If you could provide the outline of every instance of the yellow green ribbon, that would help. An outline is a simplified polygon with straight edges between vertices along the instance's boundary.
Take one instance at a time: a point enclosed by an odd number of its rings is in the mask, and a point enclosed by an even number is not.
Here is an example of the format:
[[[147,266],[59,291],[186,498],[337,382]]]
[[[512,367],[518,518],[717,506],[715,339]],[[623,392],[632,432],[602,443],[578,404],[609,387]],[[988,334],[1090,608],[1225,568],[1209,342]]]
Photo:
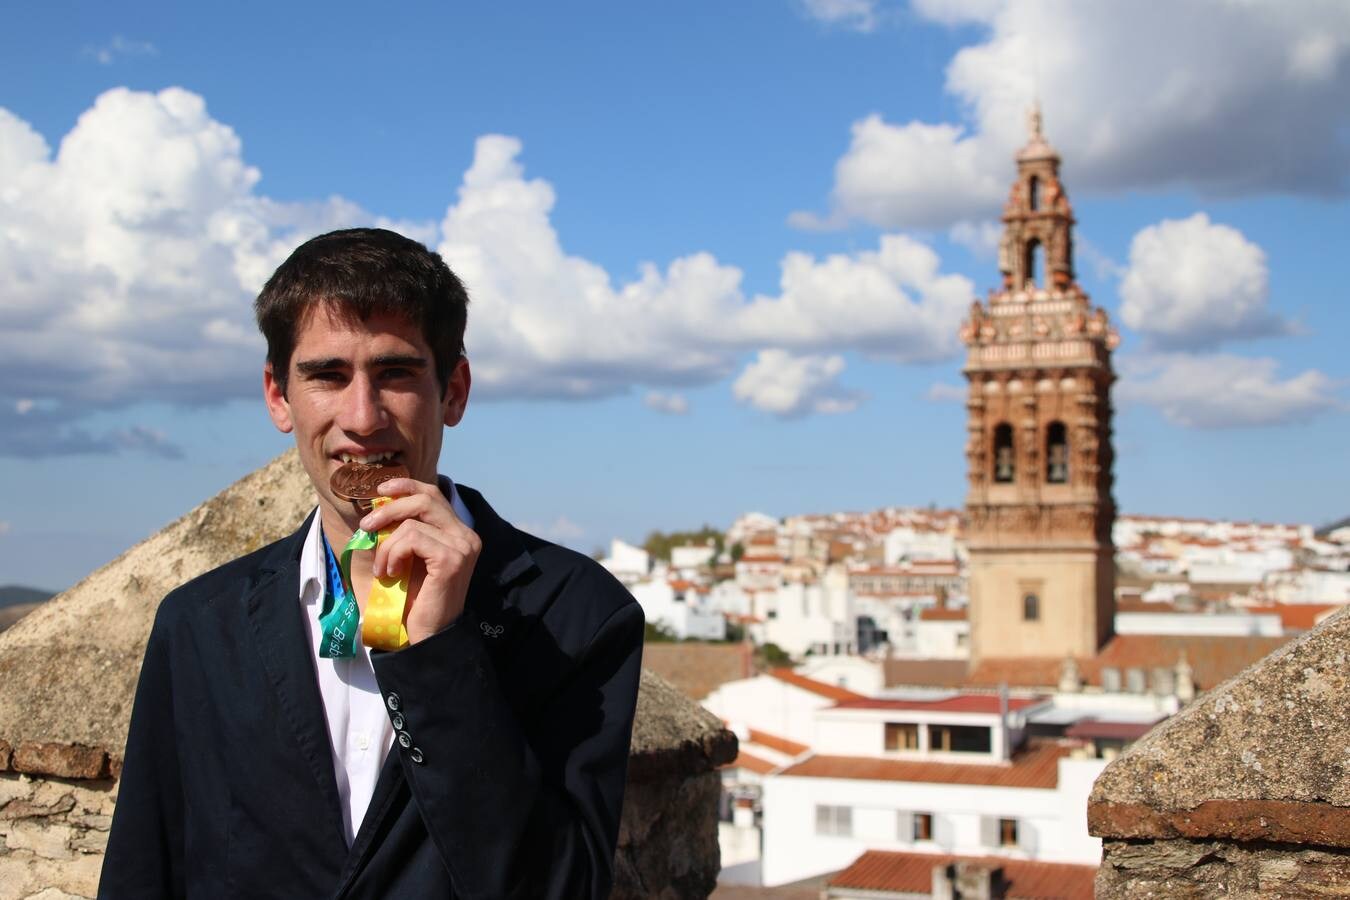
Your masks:
[[[374,581],[362,616],[354,595],[350,573],[350,558],[355,551],[373,550],[393,532],[386,528],[373,535],[358,528],[343,549],[340,564],[335,566],[332,552],[325,538],[324,544],[329,567],[329,585],[320,619],[322,633],[319,650],[321,658],[347,658],[355,656],[355,636],[359,627],[363,644],[374,649],[399,650],[408,645],[409,641],[404,621],[408,584],[407,576],[384,576]],[[373,508],[378,508],[388,502],[390,498],[380,497],[372,501]]]

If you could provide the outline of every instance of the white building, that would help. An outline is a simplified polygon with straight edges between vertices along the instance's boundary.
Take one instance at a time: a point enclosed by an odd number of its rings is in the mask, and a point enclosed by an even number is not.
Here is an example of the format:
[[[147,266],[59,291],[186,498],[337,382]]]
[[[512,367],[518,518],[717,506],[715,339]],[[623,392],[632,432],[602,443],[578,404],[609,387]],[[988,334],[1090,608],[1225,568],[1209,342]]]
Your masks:
[[[1086,864],[1098,863],[1101,843],[1086,832],[1086,804],[1091,785],[1106,763],[1092,754],[1089,741],[1047,738],[1024,743],[1029,712],[1050,706],[1049,700],[1023,699],[1010,700],[1007,716],[1000,715],[1000,698],[984,695],[959,695],[937,700],[848,700],[817,712],[817,739],[810,757],[762,777],[763,885],[781,885],[845,867],[867,850],[922,852]]]
[[[1278,637],[1284,634],[1284,626],[1280,616],[1272,613],[1254,614],[1244,610],[1225,612],[1197,613],[1169,611],[1161,612],[1141,612],[1132,610],[1127,612],[1116,612],[1114,619],[1115,634],[1242,636]]]
[[[661,578],[629,584],[629,590],[642,608],[647,623],[663,625],[673,636],[681,639],[724,640],[726,636],[726,615],[706,607],[701,600],[698,588],[687,582],[671,582]]]
[[[622,583],[629,586],[647,577],[651,570],[651,562],[649,554],[645,550],[616,538],[611,541],[610,554],[599,562]]]
[[[671,547],[671,568],[683,571],[702,569],[710,566],[716,553],[715,545],[710,541],[704,544],[690,544]]]
[[[1317,569],[1300,569],[1275,575],[1266,582],[1271,594],[1278,602],[1288,604],[1350,604],[1350,572],[1328,571]]]

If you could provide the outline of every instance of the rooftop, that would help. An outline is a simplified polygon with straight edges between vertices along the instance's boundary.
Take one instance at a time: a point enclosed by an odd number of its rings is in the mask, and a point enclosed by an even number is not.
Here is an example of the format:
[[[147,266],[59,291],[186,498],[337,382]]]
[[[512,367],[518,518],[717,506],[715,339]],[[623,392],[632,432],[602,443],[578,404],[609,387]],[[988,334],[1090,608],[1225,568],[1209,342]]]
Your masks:
[[[863,698],[840,701],[834,708],[852,709],[895,710],[926,712],[978,714],[998,714],[1001,710],[1000,700],[998,696],[983,694],[962,694],[949,697],[933,699],[899,699]],[[1007,704],[1010,711],[1021,710],[1044,702],[1043,698],[1019,698],[1008,698]]]
[[[935,866],[963,863],[1001,870],[1006,892],[997,895],[1011,900],[1091,900],[1096,866],[1089,866],[1016,860],[993,857],[961,857],[944,854],[906,853],[872,850],[866,852],[848,867],[828,880],[827,886],[879,892],[913,893],[927,896],[932,888],[932,871]]]
[[[840,701],[863,699],[863,695],[858,694],[845,688],[823,682],[801,675],[786,667],[782,667],[769,670],[766,674],[781,681],[831,700]]]
[[[930,761],[817,755],[787,768],[779,774],[785,776],[1005,787],[1054,789],[1058,782],[1058,760],[1069,755],[1073,748],[1070,744],[1053,741],[1034,741],[1015,754],[1011,762],[1000,764],[934,762]]]
[[[1192,668],[1196,686],[1201,690],[1211,689],[1287,643],[1288,637],[1185,635],[1139,635],[1114,635],[1095,657],[1077,660],[1080,673],[1088,684],[1101,685],[1101,669],[1115,668],[1123,673],[1128,669],[1174,668],[1183,657]],[[1039,658],[986,658],[976,663],[965,683],[973,686],[996,686],[1002,683],[1022,687],[1057,686],[1063,659],[1043,657]]]

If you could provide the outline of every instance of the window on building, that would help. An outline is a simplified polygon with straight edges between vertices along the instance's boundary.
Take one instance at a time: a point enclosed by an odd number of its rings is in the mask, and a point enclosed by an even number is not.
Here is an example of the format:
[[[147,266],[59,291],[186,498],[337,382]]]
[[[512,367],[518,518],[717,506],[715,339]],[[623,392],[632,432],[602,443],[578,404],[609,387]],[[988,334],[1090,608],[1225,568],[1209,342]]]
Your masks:
[[[898,723],[886,722],[885,727],[885,733],[884,746],[886,751],[914,750],[919,749],[918,725],[914,723]]]
[[[929,725],[930,750],[953,752],[990,753],[992,748],[991,728],[979,726],[938,725]]]
[[[913,814],[913,839],[916,841],[927,841],[933,839],[933,817],[931,813],[918,812]]]
[[[1046,479],[1048,483],[1067,483],[1069,476],[1069,458],[1066,427],[1062,422],[1056,421],[1050,423],[1047,430],[1046,445],[1046,458],[1047,462]]]
[[[1023,617],[1025,621],[1039,621],[1040,617],[1039,598],[1038,594],[1031,592],[1026,592],[1023,597]]]
[[[999,846],[1004,847],[1018,847],[1018,829],[1017,820],[1012,818],[999,818]]]
[[[1006,423],[1000,423],[995,427],[993,444],[994,456],[994,481],[1000,483],[1012,483],[1015,479],[1014,444],[1012,425]]]
[[[1032,175],[1029,180],[1029,209],[1036,212],[1040,207],[1040,181],[1037,176]]]
[[[852,812],[851,807],[844,806],[816,805],[816,831],[817,835],[850,836],[852,832]]]

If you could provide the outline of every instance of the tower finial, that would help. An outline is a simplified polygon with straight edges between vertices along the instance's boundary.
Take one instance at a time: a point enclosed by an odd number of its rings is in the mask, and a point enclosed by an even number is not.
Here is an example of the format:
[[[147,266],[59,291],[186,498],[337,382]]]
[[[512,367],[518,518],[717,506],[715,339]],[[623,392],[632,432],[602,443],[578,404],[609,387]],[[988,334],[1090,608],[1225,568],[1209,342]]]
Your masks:
[[[1038,99],[1034,99],[1028,113],[1028,126],[1030,134],[1030,138],[1032,142],[1043,140],[1042,125],[1042,116],[1039,101]]]

